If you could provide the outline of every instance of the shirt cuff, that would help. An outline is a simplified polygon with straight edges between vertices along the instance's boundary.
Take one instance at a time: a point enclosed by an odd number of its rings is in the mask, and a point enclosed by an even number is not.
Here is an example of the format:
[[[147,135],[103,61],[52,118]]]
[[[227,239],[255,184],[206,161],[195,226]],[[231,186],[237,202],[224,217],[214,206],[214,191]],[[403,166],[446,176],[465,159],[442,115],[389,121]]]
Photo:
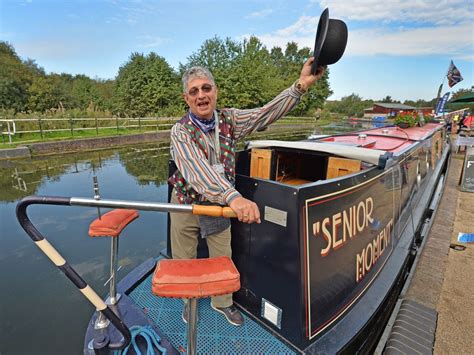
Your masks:
[[[289,91],[290,95],[293,97],[298,98],[298,99],[302,97],[306,92],[299,91],[296,87],[298,80],[297,80],[290,86]]]
[[[236,198],[241,196],[241,195],[238,191],[233,188],[231,188],[224,193],[223,198],[226,204],[228,205]]]

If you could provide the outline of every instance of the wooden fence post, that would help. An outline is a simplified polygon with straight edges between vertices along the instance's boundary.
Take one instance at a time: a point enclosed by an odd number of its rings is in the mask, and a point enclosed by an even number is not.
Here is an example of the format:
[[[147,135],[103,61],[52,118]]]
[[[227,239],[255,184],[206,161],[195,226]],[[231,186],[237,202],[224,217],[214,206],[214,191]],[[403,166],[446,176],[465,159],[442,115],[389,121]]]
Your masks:
[[[96,116],[95,118],[96,132],[97,137],[99,135],[98,128],[98,120]]]
[[[9,140],[10,145],[12,143],[11,132],[10,125],[10,121],[7,121],[7,129]]]
[[[119,129],[118,116],[116,116],[116,121],[117,135],[119,133]]]
[[[39,117],[38,120],[38,124],[40,132],[41,139],[44,139],[42,126],[41,121],[41,117]]]
[[[72,137],[74,137],[73,122],[72,117],[70,117],[70,128]]]

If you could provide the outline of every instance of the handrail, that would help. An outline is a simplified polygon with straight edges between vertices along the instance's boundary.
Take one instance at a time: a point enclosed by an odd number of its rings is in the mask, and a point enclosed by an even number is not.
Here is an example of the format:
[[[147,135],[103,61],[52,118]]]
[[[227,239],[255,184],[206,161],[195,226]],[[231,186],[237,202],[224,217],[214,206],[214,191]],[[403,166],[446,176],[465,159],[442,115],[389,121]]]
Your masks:
[[[66,197],[34,196],[29,196],[24,198],[17,204],[16,211],[17,218],[20,224],[25,231],[35,243],[48,257],[69,279],[97,309],[111,322],[122,335],[124,339],[121,343],[109,345],[111,349],[122,349],[130,343],[131,339],[131,334],[129,329],[117,315],[106,304],[97,294],[75,270],[45,238],[36,228],[30,220],[27,214],[26,210],[29,205],[36,204],[58,205],[65,206],[71,206],[71,199]]]
[[[79,290],[116,328],[122,335],[124,339],[121,343],[109,344],[109,349],[122,349],[130,343],[131,339],[131,334],[129,329],[124,323],[102,299],[61,255],[45,238],[33,224],[27,214],[27,207],[34,204],[66,206],[103,207],[120,208],[122,209],[131,208],[148,211],[173,212],[179,212],[210,215],[215,216],[235,217],[235,213],[228,207],[212,206],[206,206],[186,205],[163,203],[153,203],[138,201],[112,200],[97,200],[89,198],[45,196],[27,196],[18,202],[16,209],[16,216],[21,226],[34,242],[43,252],[69,279]]]

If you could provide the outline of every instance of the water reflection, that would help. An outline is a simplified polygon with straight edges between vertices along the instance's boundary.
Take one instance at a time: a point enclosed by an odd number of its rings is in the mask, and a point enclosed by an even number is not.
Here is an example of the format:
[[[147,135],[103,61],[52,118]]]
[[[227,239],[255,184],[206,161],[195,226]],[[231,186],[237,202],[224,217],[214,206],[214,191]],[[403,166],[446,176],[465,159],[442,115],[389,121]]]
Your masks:
[[[127,173],[135,178],[136,184],[145,185],[152,183],[157,187],[166,182],[168,171],[169,145],[159,146],[155,144],[138,147],[133,147],[117,150],[103,151],[47,157],[42,157],[26,160],[0,161],[0,201],[12,202],[29,195],[34,195],[47,182],[59,181],[62,175],[76,174],[87,172],[91,175],[110,164],[116,159],[125,167]]]
[[[1,272],[0,293],[0,354],[21,354],[36,353],[59,354],[81,354],[84,329],[94,309],[77,290],[28,238],[18,224],[14,213],[17,200],[28,195],[43,195],[93,197],[92,176],[98,176],[102,198],[110,198],[162,202],[166,200],[166,182],[168,166],[168,147],[154,144],[114,150],[0,162],[0,245],[0,266]],[[109,240],[105,238],[88,238],[88,224],[97,217],[97,210],[93,208],[47,206],[31,206],[27,209],[34,224],[99,294],[105,295],[107,290],[104,284],[108,277]],[[162,213],[140,212],[140,218],[125,229],[120,238],[119,265],[123,266],[119,274],[120,278],[147,258],[155,256],[165,247],[166,215]]]
[[[16,201],[28,195],[40,195],[93,197],[92,176],[97,175],[102,198],[160,202],[166,202],[169,149],[167,145],[150,144],[111,150],[10,161],[0,161],[0,271],[0,354],[81,354],[84,331],[94,309],[70,282],[42,253],[25,234],[16,220],[15,213]],[[48,206],[28,207],[29,217],[47,239],[101,296],[108,292],[104,284],[108,278],[109,240],[105,238],[88,238],[89,223],[98,216],[95,208]],[[156,256],[165,248],[167,215],[163,213],[141,211],[140,217],[122,232],[120,239],[119,264],[123,267],[119,274],[119,279],[147,258]],[[305,137],[292,133],[286,136],[265,136],[270,139],[298,140]]]

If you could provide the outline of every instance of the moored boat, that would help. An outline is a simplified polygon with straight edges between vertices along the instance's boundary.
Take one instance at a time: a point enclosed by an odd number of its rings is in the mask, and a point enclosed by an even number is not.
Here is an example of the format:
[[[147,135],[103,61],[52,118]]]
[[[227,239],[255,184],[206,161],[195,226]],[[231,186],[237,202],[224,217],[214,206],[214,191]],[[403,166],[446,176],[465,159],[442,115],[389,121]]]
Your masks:
[[[241,288],[233,297],[245,315],[245,324],[241,327],[232,327],[218,314],[212,311],[207,300],[199,301],[198,346],[199,353],[302,353],[324,353],[351,352],[372,349],[392,308],[416,250],[420,235],[425,234],[426,218],[434,207],[433,199],[442,189],[443,175],[449,160],[449,147],[443,124],[429,123],[424,126],[406,129],[387,127],[359,132],[328,136],[300,142],[253,141],[237,155],[236,186],[243,196],[256,202],[262,215],[262,223],[249,225],[233,221],[232,230],[233,260],[239,271]],[[75,198],[31,197],[20,201],[18,208],[19,220],[29,235],[62,270],[102,313],[101,317],[94,315],[89,324],[84,343],[84,353],[108,353],[124,346],[131,340],[130,329],[135,326],[149,326],[160,339],[159,346],[169,352],[179,352],[186,348],[185,327],[181,319],[182,301],[160,298],[151,293],[152,274],[158,260],[171,255],[170,245],[158,259],[149,260],[126,276],[116,287],[121,296],[112,307],[105,304],[60,256],[28,220],[25,208],[30,204],[52,204],[144,210],[191,212],[182,206],[134,202]]]

